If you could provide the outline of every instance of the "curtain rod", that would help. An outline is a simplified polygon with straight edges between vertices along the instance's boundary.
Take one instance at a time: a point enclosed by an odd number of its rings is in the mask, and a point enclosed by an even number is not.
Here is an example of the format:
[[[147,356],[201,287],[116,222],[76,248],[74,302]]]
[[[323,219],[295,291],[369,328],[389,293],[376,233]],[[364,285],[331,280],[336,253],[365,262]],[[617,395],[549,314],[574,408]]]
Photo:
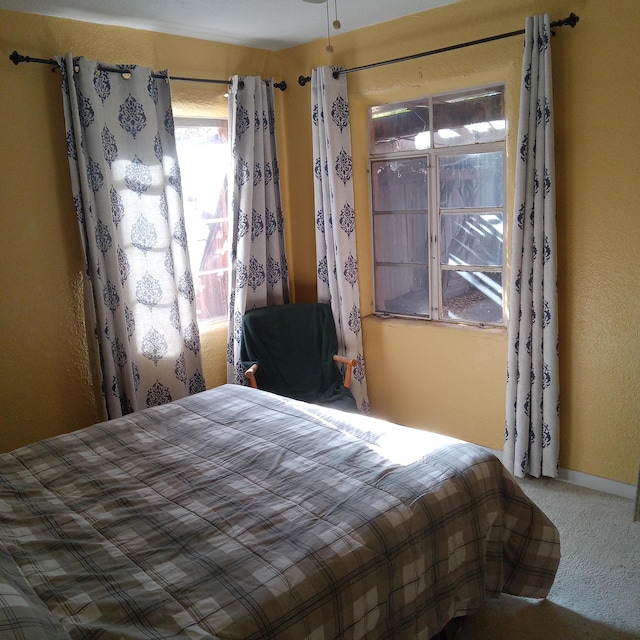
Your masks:
[[[57,68],[59,65],[55,59],[45,59],[26,56],[19,54],[15,50],[10,54],[9,59],[16,65],[23,62],[47,64]],[[151,73],[152,77],[156,78],[180,81],[222,84],[229,85],[232,81],[224,80],[184,77],[170,76],[160,73]],[[128,73],[131,69],[124,67],[117,68],[107,67],[100,64],[97,70],[123,74]],[[288,88],[285,80],[273,84],[274,87],[284,91]],[[238,85],[240,89],[244,88],[244,84],[241,80]]]
[[[347,69],[339,70],[334,71],[332,75],[336,79],[342,74],[350,73],[396,63],[410,60],[476,45],[488,42],[525,34],[525,29],[514,31],[467,42],[449,46],[438,49],[384,61]],[[549,23],[551,27],[558,27],[567,26],[575,27],[580,18],[576,14],[572,13],[567,18]],[[298,80],[299,85],[304,86],[311,81],[311,77],[301,75]]]

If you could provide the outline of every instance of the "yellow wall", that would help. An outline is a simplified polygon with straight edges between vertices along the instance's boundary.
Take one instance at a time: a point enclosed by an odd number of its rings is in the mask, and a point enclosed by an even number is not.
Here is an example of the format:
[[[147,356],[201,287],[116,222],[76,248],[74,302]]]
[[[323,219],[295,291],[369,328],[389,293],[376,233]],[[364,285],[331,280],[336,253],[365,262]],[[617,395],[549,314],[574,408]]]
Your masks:
[[[349,68],[524,28],[524,17],[549,12],[554,20],[574,12],[581,17],[576,29],[560,28],[552,44],[556,117],[561,379],[561,467],[634,484],[640,459],[639,337],[636,318],[640,309],[640,269],[636,244],[640,238],[640,189],[633,175],[640,165],[636,130],[639,113],[640,83],[634,70],[640,66],[640,5],[634,0],[494,0],[490,3],[464,0],[454,5],[352,33],[332,37],[333,55],[324,52],[325,42],[317,42],[282,53],[283,67],[293,66],[288,82],[322,64],[339,64]],[[503,448],[507,335],[500,329],[479,330],[404,320],[382,320],[372,316],[372,264],[367,165],[367,106],[501,81],[506,83],[509,122],[508,156],[514,158],[523,39],[518,37],[347,75],[351,115],[361,297],[365,353],[370,399],[374,414],[413,426],[426,427],[495,448]],[[292,218],[287,230],[296,240],[289,257],[294,259],[296,296],[306,299],[315,296],[315,265],[304,257],[313,252],[313,216],[309,115],[309,88],[295,88],[285,101],[287,130],[285,153],[291,170],[287,206]],[[513,185],[513,165],[511,161],[507,184]]]
[[[130,30],[0,11],[0,190],[1,330],[0,450],[92,423],[98,418],[86,353],[80,276],[82,261],[70,193],[58,75],[39,65],[13,67],[7,58],[12,50],[42,58],[66,51],[109,62],[136,62],[179,75],[224,78],[235,73],[285,79],[290,87],[284,94],[277,92],[278,136],[292,291],[297,302],[315,299],[314,221],[310,127],[310,86],[299,87],[297,77],[324,63],[351,67],[522,28],[525,16],[550,12],[553,19],[575,12],[581,17],[577,29],[563,28],[553,40],[556,119],[561,355],[561,467],[633,484],[640,456],[638,357],[639,266],[635,244],[640,236],[640,189],[633,173],[640,164],[635,129],[639,114],[640,10],[636,0],[494,0],[490,3],[463,0],[453,5],[374,27],[333,37],[334,54],[327,54],[321,41],[275,53]],[[476,330],[405,320],[380,320],[370,315],[363,323],[370,400],[374,413],[388,419],[440,431],[498,449],[502,446],[507,335],[500,329]],[[368,106],[499,81],[506,82],[509,120],[508,154],[513,157],[522,39],[510,39],[349,75],[362,310],[365,316],[372,311],[371,241],[368,202],[366,110]],[[225,108],[220,89],[184,83],[172,84],[176,114],[211,114]],[[225,382],[225,325],[217,325],[203,334],[203,355],[208,387]]]

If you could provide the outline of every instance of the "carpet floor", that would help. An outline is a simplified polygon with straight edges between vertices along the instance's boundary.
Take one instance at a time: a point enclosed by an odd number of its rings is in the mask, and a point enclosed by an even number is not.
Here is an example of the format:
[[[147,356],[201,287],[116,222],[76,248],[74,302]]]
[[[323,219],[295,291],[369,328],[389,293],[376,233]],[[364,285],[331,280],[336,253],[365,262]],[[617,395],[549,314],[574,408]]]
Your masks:
[[[467,618],[454,640],[636,640],[640,638],[640,523],[634,521],[634,501],[595,491],[560,481],[545,478],[518,480],[525,492],[547,515],[559,529],[561,541],[561,560],[556,579],[547,600],[536,600],[502,595],[487,602],[479,612]]]

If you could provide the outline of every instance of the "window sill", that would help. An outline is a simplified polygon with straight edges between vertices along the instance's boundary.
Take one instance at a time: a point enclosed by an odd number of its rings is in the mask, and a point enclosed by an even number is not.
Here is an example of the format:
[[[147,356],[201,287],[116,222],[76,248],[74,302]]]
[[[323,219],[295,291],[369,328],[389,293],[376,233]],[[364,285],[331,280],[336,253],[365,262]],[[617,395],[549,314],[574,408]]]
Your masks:
[[[413,318],[405,316],[379,315],[374,313],[362,318],[363,322],[388,323],[396,327],[400,327],[415,328],[419,326],[430,327],[434,330],[442,329],[447,330],[478,331],[499,335],[507,335],[507,325],[483,325],[467,323],[456,323],[437,320],[430,320],[419,318]]]

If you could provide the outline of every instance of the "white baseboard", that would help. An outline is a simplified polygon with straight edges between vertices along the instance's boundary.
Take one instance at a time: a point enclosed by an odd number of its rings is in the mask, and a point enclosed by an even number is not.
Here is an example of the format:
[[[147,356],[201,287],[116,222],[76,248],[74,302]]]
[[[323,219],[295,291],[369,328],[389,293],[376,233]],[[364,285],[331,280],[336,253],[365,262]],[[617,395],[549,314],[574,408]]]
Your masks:
[[[637,488],[636,486],[592,475],[562,468],[559,468],[559,479],[576,485],[614,495],[632,500],[635,500]]]
[[[629,499],[636,500],[637,486],[600,477],[585,473],[571,470],[560,467],[559,472],[558,479],[572,484]],[[502,459],[502,452],[487,447],[483,447],[501,459]]]

